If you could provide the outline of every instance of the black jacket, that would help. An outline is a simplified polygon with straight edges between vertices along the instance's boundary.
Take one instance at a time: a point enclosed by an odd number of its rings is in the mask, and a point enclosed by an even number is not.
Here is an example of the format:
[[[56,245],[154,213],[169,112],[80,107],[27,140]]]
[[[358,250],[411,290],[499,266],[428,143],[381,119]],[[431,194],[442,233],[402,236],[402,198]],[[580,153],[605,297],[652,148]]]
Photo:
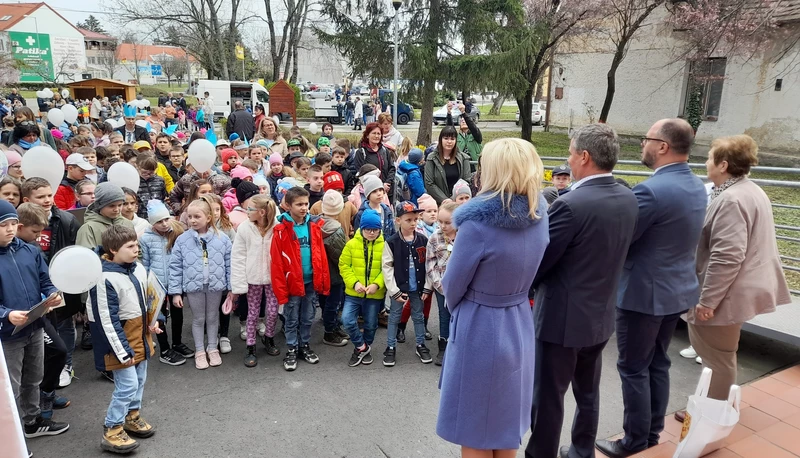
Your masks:
[[[402,235],[399,231],[391,236],[385,242],[389,247],[393,255],[394,263],[394,277],[400,292],[394,299],[396,299],[402,293],[408,293],[410,289],[408,263],[408,258],[410,254],[413,256],[417,285],[416,290],[419,294],[425,292],[430,293],[430,291],[424,291],[426,279],[426,258],[428,238],[421,234],[415,232],[415,238],[411,245],[413,251],[409,254],[409,244],[403,239]]]
[[[146,180],[140,177],[140,182],[137,194],[138,198],[138,208],[137,215],[141,218],[148,219],[147,205],[150,200],[157,200],[165,202],[168,196],[166,191],[165,180],[161,177],[157,175],[153,175],[152,177]]]
[[[347,166],[346,163],[341,166],[336,166],[335,164],[331,164],[331,170],[339,173],[342,177],[343,181],[345,185],[345,190],[344,192],[345,196],[349,195],[352,190],[355,186],[355,176]]]
[[[245,138],[249,141],[253,140],[254,132],[254,116],[246,110],[242,109],[233,112],[229,115],[227,124],[226,125],[226,132],[227,136],[234,132],[238,134],[243,141]]]
[[[139,126],[135,126],[134,133],[135,141],[150,141],[149,135],[146,129]],[[124,125],[115,130],[123,135],[123,141],[127,141],[125,127]]]
[[[49,263],[53,256],[62,249],[69,246],[75,245],[77,235],[80,225],[71,213],[59,209],[53,205],[51,212],[50,222],[51,228],[51,241],[49,253],[44,253],[45,260]],[[52,320],[55,324],[81,311],[84,307],[84,301],[80,299],[82,295],[64,294],[65,306],[50,313],[53,315]]]
[[[165,107],[166,103],[167,101],[168,103],[169,99],[167,96],[159,96],[157,102],[159,107]]]

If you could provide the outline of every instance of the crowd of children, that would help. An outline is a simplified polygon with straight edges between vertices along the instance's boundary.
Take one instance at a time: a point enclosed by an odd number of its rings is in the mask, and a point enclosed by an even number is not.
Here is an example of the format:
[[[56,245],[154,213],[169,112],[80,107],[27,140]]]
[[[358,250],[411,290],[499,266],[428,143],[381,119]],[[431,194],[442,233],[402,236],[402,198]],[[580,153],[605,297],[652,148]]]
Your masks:
[[[62,433],[70,426],[53,421],[53,409],[65,408],[70,402],[55,392],[73,382],[72,355],[77,342],[76,323],[82,328],[81,347],[94,350],[95,368],[115,385],[104,423],[102,449],[124,454],[140,446],[134,438],[151,437],[155,430],[140,414],[148,361],[155,356],[164,364],[177,367],[193,357],[198,371],[220,366],[232,347],[228,336],[232,314],[239,319],[241,339],[246,341],[245,367],[258,365],[258,339],[270,357],[284,353],[283,369],[294,372],[300,359],[310,364],[319,363],[310,329],[320,307],[324,345],[355,347],[347,365],[372,364],[376,331],[383,318],[389,317],[383,364],[389,368],[397,363],[397,344],[405,341],[405,324],[410,317],[414,324],[415,354],[422,362],[441,364],[446,350],[449,317],[440,284],[456,234],[450,219],[457,206],[471,197],[471,188],[464,180],[456,183],[450,199],[441,206],[421,187],[422,149],[410,149],[399,162],[397,179],[408,184],[409,196],[397,194],[405,186],[388,187],[379,168],[367,160],[357,171],[352,164],[355,150],[347,139],[335,139],[328,123],[316,146],[297,132],[285,142],[262,142],[246,145],[236,138],[217,142],[218,162],[208,171],[198,172],[186,158],[186,146],[173,131],[127,145],[117,132],[99,132],[107,145],[67,147],[64,178],[56,190],[43,178],[25,178],[19,169],[0,180],[0,320],[15,326],[0,326],[0,336],[28,438]],[[95,250],[102,259],[103,279],[85,295],[59,295],[49,280],[47,263],[57,251],[74,244]],[[138,190],[122,188],[107,179],[107,171],[117,161],[132,164],[140,174]],[[143,297],[151,273],[168,293],[159,311],[148,310]],[[425,342],[433,337],[427,327],[432,295],[436,298],[440,317],[438,354],[433,358]],[[26,324],[26,312],[45,297],[48,305],[66,303],[12,336],[11,328]],[[191,310],[191,344],[183,343],[184,305]],[[280,349],[277,336],[282,326],[286,349]],[[19,163],[16,152],[8,151],[9,164]]]

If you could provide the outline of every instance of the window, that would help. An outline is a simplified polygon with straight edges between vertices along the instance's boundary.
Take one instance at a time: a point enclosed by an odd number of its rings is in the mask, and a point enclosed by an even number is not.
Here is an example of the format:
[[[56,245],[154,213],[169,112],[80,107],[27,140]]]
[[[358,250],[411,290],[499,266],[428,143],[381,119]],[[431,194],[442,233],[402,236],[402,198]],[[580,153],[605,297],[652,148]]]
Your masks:
[[[95,57],[88,57],[88,60],[90,64],[95,64],[96,62]]]
[[[262,91],[257,91],[256,93],[258,101],[261,103],[269,103],[269,96],[266,92]]]
[[[701,113],[706,120],[715,120],[719,118],[721,104],[722,94],[725,76],[726,62],[726,58],[712,58],[701,61],[691,63],[689,67],[689,83],[686,88],[683,106],[684,106],[684,112],[691,96],[693,83],[700,85],[701,97]]]

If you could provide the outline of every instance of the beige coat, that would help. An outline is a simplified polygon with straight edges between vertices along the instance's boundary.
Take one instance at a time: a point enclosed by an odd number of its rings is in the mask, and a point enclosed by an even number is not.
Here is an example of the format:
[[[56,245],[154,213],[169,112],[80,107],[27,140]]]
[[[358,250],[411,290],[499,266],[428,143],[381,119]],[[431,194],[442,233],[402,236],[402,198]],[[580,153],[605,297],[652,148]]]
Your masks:
[[[746,177],[723,192],[710,204],[705,218],[697,253],[696,269],[701,287],[700,304],[715,310],[713,318],[705,322],[694,319],[694,309],[689,310],[687,322],[697,325],[723,326],[743,323],[760,314],[774,312],[777,306],[792,302],[781,265],[776,239],[773,215],[769,199],[761,188]]]

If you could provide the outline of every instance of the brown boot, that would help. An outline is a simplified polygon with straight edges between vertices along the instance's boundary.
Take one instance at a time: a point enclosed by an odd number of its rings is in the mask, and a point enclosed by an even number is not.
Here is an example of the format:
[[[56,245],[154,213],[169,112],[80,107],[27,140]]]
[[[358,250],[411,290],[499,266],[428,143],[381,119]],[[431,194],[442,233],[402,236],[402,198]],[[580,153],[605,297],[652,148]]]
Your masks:
[[[103,438],[101,444],[102,449],[109,452],[121,454],[127,454],[138,448],[139,444],[134,440],[130,438],[121,425],[118,425],[110,428],[106,427],[105,426]]]
[[[155,428],[142,419],[138,410],[131,410],[126,416],[124,426],[124,430],[128,433],[136,437],[145,438],[151,437],[155,432]]]

